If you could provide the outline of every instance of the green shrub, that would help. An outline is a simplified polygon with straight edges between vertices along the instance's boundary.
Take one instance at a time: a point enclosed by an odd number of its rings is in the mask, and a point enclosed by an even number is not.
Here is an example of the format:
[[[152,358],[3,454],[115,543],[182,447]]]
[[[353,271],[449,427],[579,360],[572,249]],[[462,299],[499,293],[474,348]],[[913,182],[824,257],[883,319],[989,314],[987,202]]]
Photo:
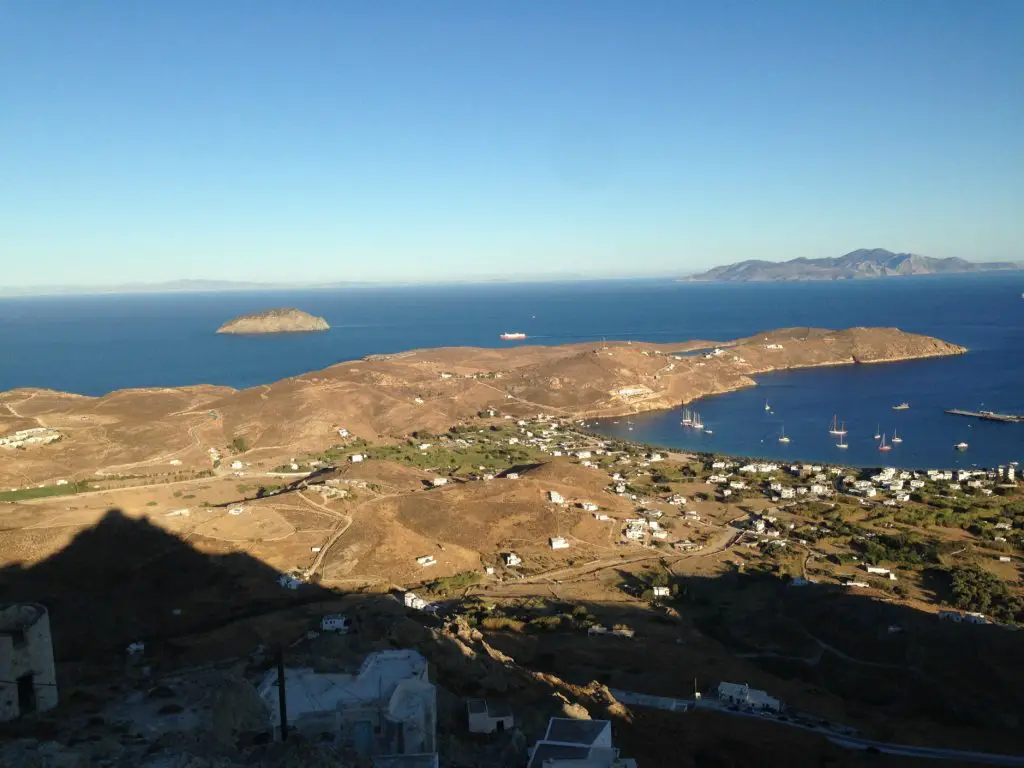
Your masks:
[[[1013,622],[1024,618],[1024,598],[1011,592],[1005,583],[997,577],[975,565],[953,567],[947,571],[951,596],[951,603],[961,609],[988,614],[1002,622]]]
[[[473,571],[465,571],[449,577],[443,577],[427,583],[427,587],[430,591],[441,594],[464,589],[479,582],[480,578],[480,574]]]

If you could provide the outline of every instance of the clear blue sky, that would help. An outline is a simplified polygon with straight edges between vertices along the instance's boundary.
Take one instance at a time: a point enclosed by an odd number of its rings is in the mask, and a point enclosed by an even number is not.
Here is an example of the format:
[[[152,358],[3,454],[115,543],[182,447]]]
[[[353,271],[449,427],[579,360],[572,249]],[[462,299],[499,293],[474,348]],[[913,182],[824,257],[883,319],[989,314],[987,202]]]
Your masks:
[[[1024,257],[1024,0],[706,0],[544,0],[451,2],[314,0],[270,2],[32,0],[0,3],[0,285],[94,284],[186,278],[276,280],[432,280],[503,274],[676,274],[746,258],[820,257],[868,246],[985,260]]]

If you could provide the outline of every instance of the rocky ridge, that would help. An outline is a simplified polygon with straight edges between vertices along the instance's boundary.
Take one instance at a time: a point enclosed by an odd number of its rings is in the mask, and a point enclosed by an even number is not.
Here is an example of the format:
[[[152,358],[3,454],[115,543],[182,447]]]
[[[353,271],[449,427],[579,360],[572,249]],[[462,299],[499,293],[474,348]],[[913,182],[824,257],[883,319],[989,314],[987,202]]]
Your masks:
[[[814,259],[798,258],[783,262],[752,260],[716,267],[704,273],[687,277],[686,281],[717,281],[740,282],[830,280],[856,279],[935,274],[947,274],[1020,269],[1022,265],[1011,262],[971,262],[961,258],[937,258],[908,253],[896,253],[883,249],[859,249],[839,257]]]

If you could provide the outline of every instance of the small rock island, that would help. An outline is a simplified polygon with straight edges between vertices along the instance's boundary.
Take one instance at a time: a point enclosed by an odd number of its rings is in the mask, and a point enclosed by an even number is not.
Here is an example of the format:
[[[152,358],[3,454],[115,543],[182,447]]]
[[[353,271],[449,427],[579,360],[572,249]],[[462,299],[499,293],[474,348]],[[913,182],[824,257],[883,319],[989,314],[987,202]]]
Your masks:
[[[218,334],[266,334],[328,331],[330,327],[325,319],[294,308],[279,308],[241,316],[229,321],[216,330]]]

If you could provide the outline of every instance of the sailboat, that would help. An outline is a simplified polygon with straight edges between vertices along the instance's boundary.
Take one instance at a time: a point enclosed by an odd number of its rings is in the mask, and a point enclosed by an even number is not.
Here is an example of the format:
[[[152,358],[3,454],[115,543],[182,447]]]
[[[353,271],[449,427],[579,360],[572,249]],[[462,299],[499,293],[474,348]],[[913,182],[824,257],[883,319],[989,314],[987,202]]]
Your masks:
[[[848,444],[846,443],[844,438],[845,432],[840,432],[840,441],[836,445],[837,448],[844,449],[848,448]]]
[[[892,439],[891,437],[891,442],[895,444],[901,443],[903,440],[897,434],[895,430],[894,431]]]
[[[771,411],[769,403],[766,399],[764,409],[766,411]]]
[[[845,425],[845,421],[841,427],[839,426],[837,416],[834,416],[830,428],[829,433],[836,436],[846,435]]]
[[[688,426],[692,425],[692,417],[691,413],[689,409],[684,409],[682,418],[680,424],[684,426]]]
[[[790,442],[790,438],[786,436],[784,430],[784,425],[781,429],[781,433],[778,439],[779,443],[787,444]]]
[[[705,427],[698,412],[694,412],[692,421],[691,426],[695,429],[701,430]]]
[[[880,425],[876,427],[876,432],[873,437],[876,441],[877,440],[881,438],[880,428]]]
[[[884,433],[881,438],[881,441],[877,449],[882,452],[887,452],[892,450],[891,445],[886,445]]]
[[[627,422],[628,430],[632,431],[633,429],[633,423],[631,419],[627,418]]]

